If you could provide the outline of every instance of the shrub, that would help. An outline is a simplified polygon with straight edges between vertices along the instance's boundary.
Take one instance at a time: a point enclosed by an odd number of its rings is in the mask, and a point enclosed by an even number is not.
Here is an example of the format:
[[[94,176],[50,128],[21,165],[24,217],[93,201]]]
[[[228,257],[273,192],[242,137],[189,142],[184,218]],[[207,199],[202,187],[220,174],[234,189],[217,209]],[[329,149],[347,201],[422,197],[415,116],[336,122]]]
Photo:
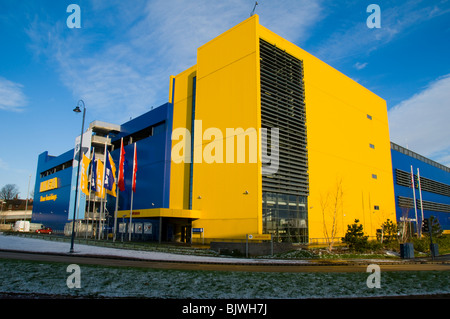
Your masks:
[[[382,234],[381,241],[382,242],[390,242],[397,239],[398,229],[397,225],[393,223],[390,219],[386,219],[388,220],[382,224],[381,229]]]
[[[430,242],[429,237],[424,237],[422,238],[412,238],[412,240],[411,240],[414,246],[414,250],[416,251],[426,253],[424,252],[429,252],[430,246]]]
[[[443,232],[439,220],[434,216],[430,216],[429,221],[430,219],[430,225],[432,233],[433,238],[435,239],[442,236]],[[429,237],[429,232],[423,232],[423,234],[425,237]]]
[[[362,224],[358,224],[360,220],[356,219],[355,218],[355,223],[350,225],[347,225],[348,228],[344,238],[342,238],[342,242],[348,245],[348,247],[354,250],[358,251],[362,251],[368,244],[368,236],[365,236],[364,233]]]
[[[369,242],[365,245],[365,249],[366,248],[371,251],[376,252],[382,251],[384,246],[383,245],[382,243],[376,240],[370,240],[372,241],[367,241]]]

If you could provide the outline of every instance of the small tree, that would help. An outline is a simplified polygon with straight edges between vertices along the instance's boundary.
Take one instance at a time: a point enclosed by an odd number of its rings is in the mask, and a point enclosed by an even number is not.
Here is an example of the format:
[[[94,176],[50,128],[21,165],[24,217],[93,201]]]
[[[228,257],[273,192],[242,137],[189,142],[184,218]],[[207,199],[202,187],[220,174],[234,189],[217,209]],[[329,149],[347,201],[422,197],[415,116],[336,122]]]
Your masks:
[[[441,236],[443,232],[443,231],[440,224],[438,219],[434,216],[430,216],[429,221],[429,225],[430,225],[433,238],[437,238]],[[423,232],[423,235],[427,237],[429,237],[429,232]]]
[[[395,239],[397,239],[398,229],[397,225],[393,223],[390,219],[386,219],[388,220],[382,224],[381,227],[381,242],[382,244],[384,239],[387,242],[389,242]]]
[[[321,208],[322,212],[323,224],[323,233],[328,246],[327,248],[328,252],[331,252],[335,243],[338,226],[337,224],[338,220],[338,215],[342,214],[343,206],[343,191],[342,180],[338,180],[336,184],[335,191],[329,191],[325,196],[321,196],[320,201]]]
[[[347,225],[348,228],[344,238],[342,238],[342,242],[347,244],[350,248],[355,250],[360,251],[366,247],[368,243],[368,236],[364,236],[363,226],[362,224],[358,224],[360,220],[356,219],[355,218],[355,223],[350,225]]]
[[[411,232],[408,228],[411,228],[411,224],[409,220],[408,219],[410,208],[402,207],[401,210],[402,210],[402,214],[398,227],[399,232],[399,236],[398,238],[400,243],[402,244],[406,243],[409,239]]]

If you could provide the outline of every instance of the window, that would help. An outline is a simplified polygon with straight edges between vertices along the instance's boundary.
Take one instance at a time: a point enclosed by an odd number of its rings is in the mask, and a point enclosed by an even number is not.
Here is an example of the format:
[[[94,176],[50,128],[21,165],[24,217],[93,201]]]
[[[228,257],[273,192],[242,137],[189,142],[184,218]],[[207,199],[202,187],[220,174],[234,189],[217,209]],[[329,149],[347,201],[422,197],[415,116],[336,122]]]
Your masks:
[[[153,126],[151,126],[146,128],[132,134],[130,142],[132,143],[137,142],[143,139],[153,136]]]
[[[450,184],[443,183],[421,176],[420,178],[421,190],[424,191],[442,195],[450,197]],[[395,169],[396,184],[402,186],[407,187],[411,187],[411,173],[399,169]],[[418,176],[414,173],[414,183],[416,188],[418,188]]]
[[[269,192],[263,192],[262,204],[263,208],[263,232],[273,234],[275,240],[279,242],[308,242],[308,236],[307,200],[307,196],[288,195]]]
[[[42,178],[48,176],[64,169],[72,167],[73,160],[70,160],[57,166],[40,173],[40,177]]]
[[[375,205],[374,208],[374,210],[379,210],[379,206],[377,205]]]
[[[373,179],[377,179],[377,175],[376,174],[372,174],[372,177]]]
[[[133,133],[129,135],[123,137],[123,144],[124,146],[129,145],[133,143],[165,132],[165,121],[164,121],[151,126],[149,126],[139,131]],[[121,143],[121,139],[118,139],[113,142],[112,141],[113,149],[120,149]]]
[[[370,143],[369,146],[370,148],[375,149],[375,145]]]
[[[372,116],[368,114],[367,113],[367,118],[370,120],[372,120]]]

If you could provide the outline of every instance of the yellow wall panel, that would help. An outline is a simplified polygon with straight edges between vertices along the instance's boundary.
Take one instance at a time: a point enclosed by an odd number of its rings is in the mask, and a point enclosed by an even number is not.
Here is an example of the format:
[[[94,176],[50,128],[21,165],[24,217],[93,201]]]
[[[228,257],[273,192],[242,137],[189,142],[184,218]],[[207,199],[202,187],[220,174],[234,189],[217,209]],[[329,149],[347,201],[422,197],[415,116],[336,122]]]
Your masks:
[[[194,168],[193,209],[202,210],[202,218],[193,223],[193,227],[201,227],[205,229],[205,236],[210,238],[231,237],[248,233],[248,232],[262,232],[261,213],[261,190],[260,161],[251,164],[247,159],[244,163],[237,163],[237,152],[250,151],[248,146],[243,150],[237,148],[237,137],[227,134],[227,128],[259,131],[260,123],[259,99],[258,39],[256,35],[257,17],[247,20],[199,48],[197,64],[197,80],[196,121],[201,121],[202,129],[196,124],[194,147]],[[223,157],[212,163],[205,163],[205,149],[212,149],[211,143],[223,149]],[[234,163],[227,162],[226,153],[227,144],[234,140]],[[211,128],[218,129],[222,135],[203,140],[204,133]]]
[[[192,104],[193,98],[193,82],[196,75],[196,65],[175,76],[175,87],[173,88],[171,83],[171,91],[174,90],[173,107],[173,129],[184,128],[190,131],[191,127]],[[189,209],[189,183],[190,163],[184,161],[180,163],[176,163],[172,160],[171,164],[170,183],[170,200],[169,207],[177,209]],[[172,147],[179,142],[176,140],[172,140]]]
[[[283,49],[303,61],[304,67],[305,98],[307,125],[310,192],[308,200],[309,238],[324,239],[324,211],[325,213],[325,223],[331,228],[330,221],[336,200],[326,200],[327,196],[336,198],[339,180],[342,184],[342,189],[337,217],[337,237],[343,237],[349,224],[353,223],[354,219],[359,219],[364,225],[365,232],[371,236],[375,236],[377,228],[388,218],[395,220],[394,196],[387,111],[385,101],[359,84],[315,57],[265,28],[260,26],[259,34],[265,40]],[[372,174],[377,175],[376,179],[372,178]],[[371,121],[366,115],[371,115]],[[375,210],[376,205],[379,209]]]

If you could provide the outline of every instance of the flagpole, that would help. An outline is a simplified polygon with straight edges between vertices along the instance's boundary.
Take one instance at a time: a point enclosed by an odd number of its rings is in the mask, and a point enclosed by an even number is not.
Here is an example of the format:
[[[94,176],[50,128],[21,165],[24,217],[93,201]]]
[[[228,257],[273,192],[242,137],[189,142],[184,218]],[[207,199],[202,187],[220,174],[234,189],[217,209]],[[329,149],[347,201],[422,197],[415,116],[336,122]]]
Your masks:
[[[117,176],[115,183],[116,181],[116,202],[114,216],[114,232],[113,241],[114,243],[116,239],[117,229],[117,221],[118,209],[119,195],[119,191],[118,178]],[[117,169],[117,175],[121,174],[120,173],[120,160],[122,156],[123,138],[121,138],[121,146],[119,160],[119,169]]]
[[[130,216],[129,235],[129,241],[131,241],[132,227],[132,216],[133,202],[133,198],[135,187],[135,174],[136,156],[136,143],[134,143],[134,152],[133,161],[132,180],[131,199],[130,212]]]
[[[92,216],[92,223],[93,229],[92,238],[95,239],[94,228],[95,228],[94,226],[95,220],[94,215],[96,207],[96,195],[94,190],[94,199],[93,203]]]
[[[104,180],[105,180],[106,163],[107,143],[107,139],[105,140],[104,153],[104,161],[102,177],[101,182],[101,201],[100,218],[100,222],[101,230],[99,233],[99,239],[103,238],[103,223],[104,225],[102,218],[104,212],[104,208],[105,186]]]
[[[411,183],[413,194],[413,196],[415,215],[416,224],[417,232],[419,232],[418,221],[417,211],[416,198],[415,189],[414,176],[413,171],[413,167],[411,164]]]
[[[91,159],[89,179],[88,192],[89,190],[88,208],[88,214],[90,210],[91,194],[92,172],[93,168],[93,164],[92,160],[94,155],[94,151],[96,150],[93,150],[91,154]],[[86,219],[86,224],[85,239],[87,239],[88,228],[89,222],[89,217],[85,217]],[[91,214],[92,216],[92,211]]]
[[[97,190],[97,165],[95,157],[95,149],[93,150],[92,159],[92,166],[91,177],[90,181],[91,181],[90,189],[91,193],[93,190],[93,197],[94,195],[93,202],[93,206],[91,211],[92,229],[92,234],[91,238],[95,239],[96,235],[95,230],[95,219],[94,215],[96,211],[96,207],[97,195],[96,196]]]
[[[84,210],[82,219],[85,220],[86,218],[86,204],[88,195],[90,194],[89,191],[88,183],[89,177],[88,171],[90,160],[84,153],[82,156],[82,160],[80,164],[82,169],[81,175],[80,186],[81,191],[79,195],[80,197],[84,195],[85,198],[82,209]],[[80,218],[78,225],[78,231],[81,231],[81,226],[83,222]],[[78,214],[81,204],[79,201],[78,208]]]
[[[78,220],[79,216],[79,208],[81,199],[81,187],[79,187],[79,184],[78,186],[80,189],[80,191],[78,193],[77,203],[77,207],[75,208],[76,210],[76,220]],[[79,230],[79,228],[77,224],[75,227],[76,228],[75,231],[78,232]],[[81,167],[81,163],[79,163],[80,168]]]
[[[85,235],[85,239],[87,239],[87,235],[89,222],[89,217],[87,216],[85,216],[86,222]],[[90,189],[89,187],[89,192],[88,207],[87,205],[88,209],[88,214],[90,209],[91,193]]]
[[[417,175],[418,181],[419,193],[420,201],[421,217],[421,221],[423,221],[424,220],[423,207],[422,195],[421,188],[420,177],[419,168],[417,168]],[[421,227],[420,228],[421,230]]]
[[[131,191],[131,198],[130,215],[129,232],[129,241],[131,241],[132,227],[132,217],[133,201],[133,193],[134,193],[132,189]]]
[[[113,241],[114,243],[116,239],[117,227],[117,219],[118,209],[119,193],[117,183],[117,178],[116,181],[116,201],[114,215],[114,230]]]

